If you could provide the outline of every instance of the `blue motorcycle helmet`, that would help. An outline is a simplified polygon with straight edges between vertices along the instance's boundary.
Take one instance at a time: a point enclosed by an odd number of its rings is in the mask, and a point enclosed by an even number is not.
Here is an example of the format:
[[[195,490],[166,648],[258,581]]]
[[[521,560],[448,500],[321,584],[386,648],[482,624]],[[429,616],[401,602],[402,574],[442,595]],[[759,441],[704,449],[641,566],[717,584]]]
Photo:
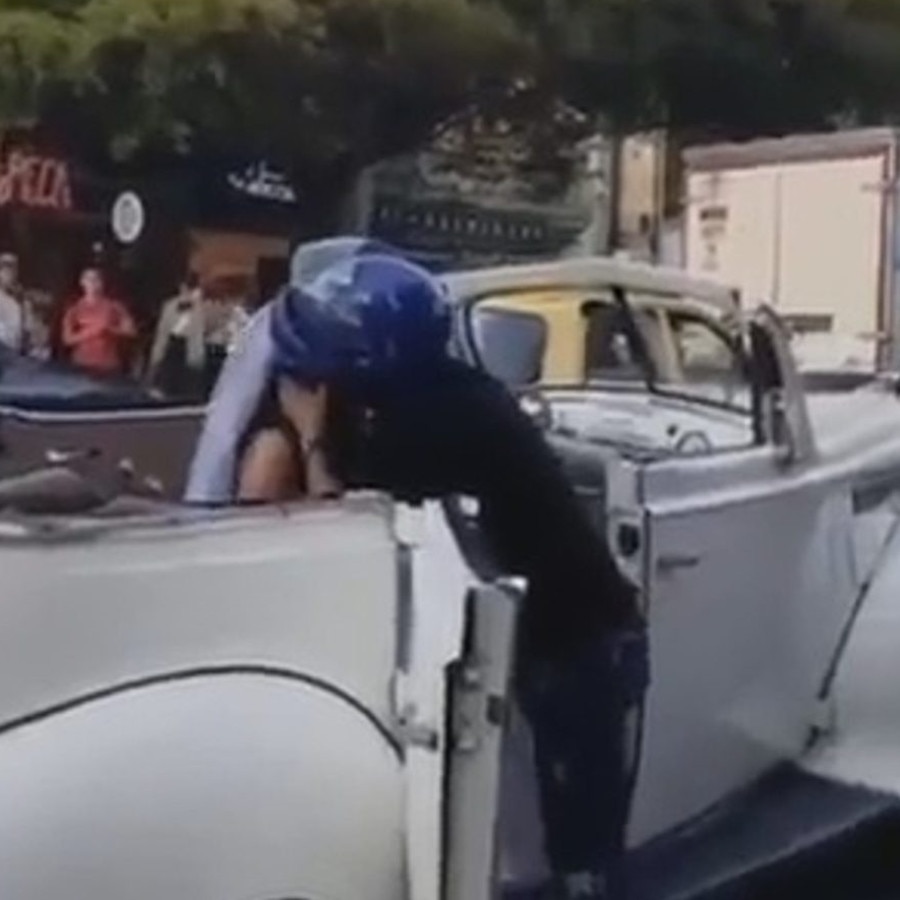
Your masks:
[[[309,385],[328,383],[365,393],[395,377],[412,376],[446,359],[451,330],[451,311],[441,284],[424,269],[404,259],[399,253],[363,252],[357,255],[345,255],[313,278],[283,291],[274,303],[271,318],[271,332],[274,348],[273,370],[276,375],[284,375]]]

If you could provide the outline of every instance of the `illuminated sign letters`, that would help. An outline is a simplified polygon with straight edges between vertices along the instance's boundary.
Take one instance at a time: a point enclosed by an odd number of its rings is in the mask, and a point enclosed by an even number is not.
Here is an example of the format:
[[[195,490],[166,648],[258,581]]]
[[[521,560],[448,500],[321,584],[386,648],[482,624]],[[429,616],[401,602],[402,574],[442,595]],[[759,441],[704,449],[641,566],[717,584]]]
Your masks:
[[[13,149],[0,164],[0,207],[19,206],[65,212],[72,209],[73,204],[68,165],[60,160]]]

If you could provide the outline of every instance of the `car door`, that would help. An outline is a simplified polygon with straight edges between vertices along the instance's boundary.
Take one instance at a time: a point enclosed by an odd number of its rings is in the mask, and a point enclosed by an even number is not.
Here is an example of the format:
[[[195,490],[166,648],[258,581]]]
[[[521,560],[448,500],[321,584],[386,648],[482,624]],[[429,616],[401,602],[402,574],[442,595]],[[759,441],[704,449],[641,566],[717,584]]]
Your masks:
[[[469,596],[468,641],[462,658],[451,670],[449,693],[451,715],[445,808],[446,852],[444,867],[444,900],[491,900],[496,897],[500,870],[500,837],[498,823],[501,799],[501,767],[504,732],[508,722],[511,703],[511,678],[518,586],[510,583],[477,588]]]
[[[500,866],[501,755],[511,704],[511,677],[518,608],[524,586],[515,579],[502,578],[483,563],[480,534],[470,500],[454,498],[441,505],[427,504],[421,508],[397,507],[394,518],[394,535],[399,548],[398,566],[399,606],[397,668],[393,694],[404,744],[408,900],[492,900]]]
[[[689,458],[672,458],[648,465],[641,473],[640,488],[644,519],[644,581],[650,625],[653,679],[646,706],[644,751],[633,821],[633,839],[642,840],[691,819],[745,786],[781,760],[797,757],[805,745],[814,719],[818,687],[853,600],[848,556],[842,549],[845,498],[815,476],[815,455],[802,394],[783,332],[772,314],[764,310],[756,320],[755,363],[769,367],[758,412],[762,439],[741,449]]]
[[[266,508],[132,520],[7,521],[0,542],[4,582],[0,639],[0,897],[10,900],[63,896],[104,900],[189,897],[198,900],[277,897],[392,900],[405,895],[404,751],[392,694],[399,636],[403,630],[392,507],[383,497],[351,497],[337,505]]]

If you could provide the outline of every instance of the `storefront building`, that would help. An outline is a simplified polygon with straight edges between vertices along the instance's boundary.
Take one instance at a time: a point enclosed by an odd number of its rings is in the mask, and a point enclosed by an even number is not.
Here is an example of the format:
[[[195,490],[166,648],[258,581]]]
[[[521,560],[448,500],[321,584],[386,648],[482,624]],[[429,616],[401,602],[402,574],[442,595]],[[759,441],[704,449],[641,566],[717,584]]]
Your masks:
[[[302,226],[303,207],[295,189],[281,172],[264,161],[247,164],[207,165],[191,175],[193,204],[186,212],[188,248],[187,265],[205,281],[215,280],[221,274],[246,281],[257,299],[263,299],[285,281],[292,237]]]
[[[210,297],[251,306],[270,296],[285,280],[292,235],[297,231],[301,206],[292,188],[268,165],[189,164],[178,160],[99,169],[61,155],[30,134],[0,137],[0,254],[16,255],[22,294],[48,329],[55,352],[60,352],[59,329],[64,308],[78,295],[80,274],[86,266],[100,266],[110,293],[126,303],[137,321],[140,336],[134,359],[145,359],[162,304],[173,295],[188,272],[196,273]]]
[[[119,191],[130,191],[140,198],[147,215],[144,233],[128,247],[110,235],[110,251],[141,285],[158,297],[170,296],[187,272],[195,273],[210,292],[240,293],[242,300],[253,305],[282,283],[286,272],[292,234],[296,231],[301,209],[295,193],[280,174],[263,164],[229,166],[207,161],[118,174]]]
[[[19,257],[22,280],[30,286],[60,296],[75,289],[78,273],[86,264],[101,263],[121,289],[144,295],[174,290],[185,271],[192,270],[207,280],[225,272],[256,282],[286,263],[292,232],[296,230],[300,206],[292,189],[274,172],[264,165],[235,169],[200,164],[112,170],[99,174],[78,162],[59,157],[50,150],[33,147],[21,139],[0,142],[0,252],[14,253]],[[139,234],[127,242],[118,239],[112,227],[111,216],[116,199],[126,192],[138,198],[143,212]]]
[[[584,118],[573,108],[559,103],[541,111],[542,120],[518,118],[499,109],[490,115],[477,108],[468,109],[439,126],[430,142],[417,153],[385,162],[373,168],[366,178],[363,226],[367,232],[403,248],[420,262],[436,270],[552,258],[564,252],[588,226],[592,212],[585,200],[581,140],[586,130]]]
[[[114,194],[114,185],[92,176],[70,161],[21,141],[11,142],[0,142],[0,252],[15,254],[18,258],[22,282],[33,289],[57,297],[73,290],[78,268],[92,258],[107,229],[107,202]]]

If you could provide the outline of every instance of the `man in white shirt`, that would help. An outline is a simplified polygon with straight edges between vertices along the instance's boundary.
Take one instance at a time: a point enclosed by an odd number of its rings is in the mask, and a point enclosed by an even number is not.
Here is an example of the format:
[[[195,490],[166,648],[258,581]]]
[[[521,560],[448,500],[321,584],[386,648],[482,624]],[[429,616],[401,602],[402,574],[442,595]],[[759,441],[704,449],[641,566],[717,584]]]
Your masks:
[[[0,259],[0,341],[9,348],[17,352],[22,352],[23,336],[23,313],[21,305],[18,299],[18,263],[16,257],[12,254],[1,254]]]
[[[165,303],[162,309],[149,359],[147,374],[148,382],[168,395],[185,397],[200,393],[200,386],[206,362],[207,305],[197,276],[193,273],[188,273],[183,281],[178,294]]]

